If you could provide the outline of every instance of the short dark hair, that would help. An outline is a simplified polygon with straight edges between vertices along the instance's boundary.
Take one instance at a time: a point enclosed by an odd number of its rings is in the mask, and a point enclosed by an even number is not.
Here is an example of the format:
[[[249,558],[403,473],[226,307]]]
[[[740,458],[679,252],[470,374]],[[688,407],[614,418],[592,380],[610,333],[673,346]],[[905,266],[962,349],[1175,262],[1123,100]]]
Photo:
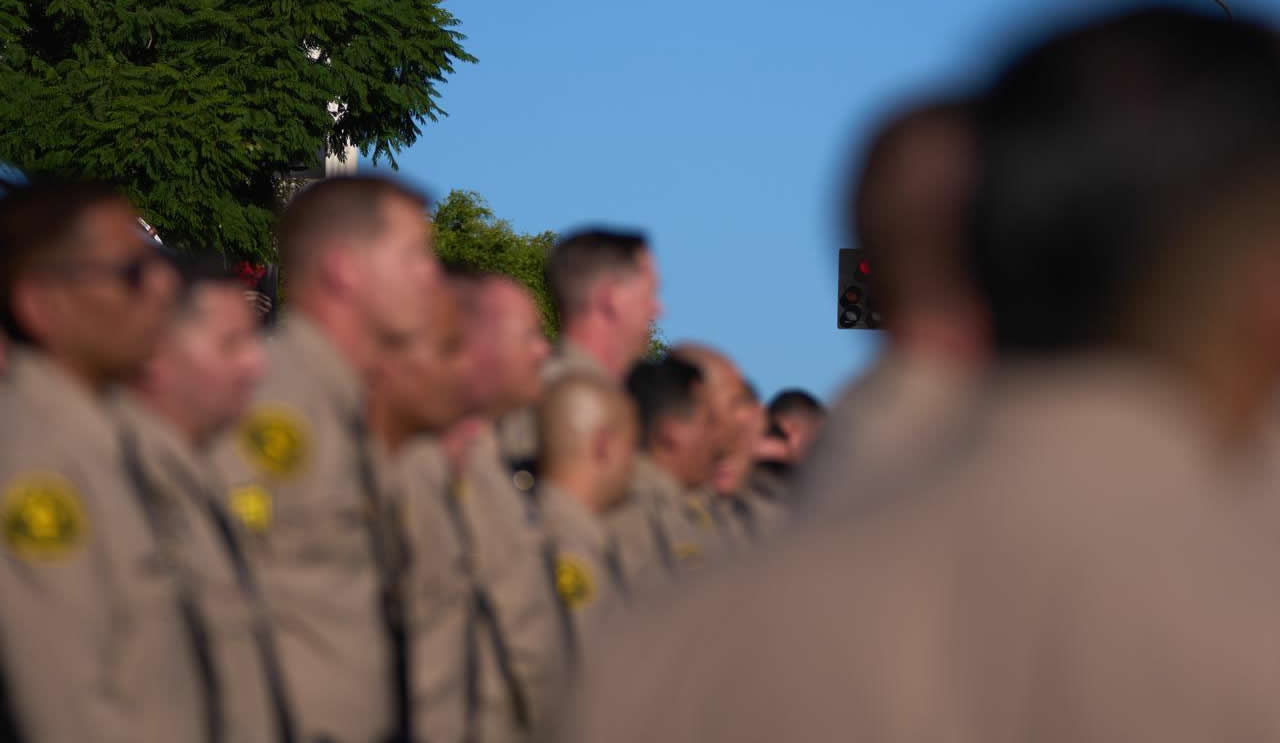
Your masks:
[[[641,442],[646,448],[651,444],[660,424],[665,420],[675,417],[686,417],[694,411],[696,404],[696,388],[703,380],[703,375],[696,365],[672,357],[656,361],[641,361],[632,368],[625,381],[626,390],[636,405],[641,433]]]
[[[108,203],[127,203],[126,197],[113,185],[99,181],[69,182],[34,178],[30,183],[13,188],[0,199],[0,298],[4,329],[7,335],[14,340],[29,343],[33,341],[13,314],[11,300],[13,288],[19,279],[40,263],[54,261],[76,250],[81,217],[90,210]]]
[[[547,260],[546,279],[556,310],[563,321],[573,316],[584,307],[592,284],[604,275],[635,269],[638,259],[649,250],[647,240],[643,233],[591,228],[569,233],[556,243]]]
[[[819,400],[807,391],[797,388],[790,388],[777,393],[769,403],[767,408],[769,417],[773,419],[795,414],[801,414],[815,416],[822,416],[825,412],[825,408]]]
[[[304,189],[290,201],[277,223],[276,232],[283,271],[287,275],[294,275],[309,264],[315,253],[314,242],[335,236],[374,237],[385,228],[383,206],[392,199],[404,199],[421,208],[425,220],[430,203],[429,197],[404,184],[387,178],[375,176],[343,176],[322,180]]]
[[[1155,8],[1112,17],[1057,35],[1021,53],[1005,66],[980,101],[981,175],[974,225],[977,272],[991,309],[995,345],[1004,354],[1060,353],[1114,342],[1124,323],[1145,304],[1141,289],[1161,265],[1182,257],[1172,251],[1170,236],[1228,198],[1240,198],[1240,183],[1263,176],[1271,184],[1280,172],[1280,58],[1274,33],[1260,25],[1171,8]]]
[[[230,288],[247,290],[248,288],[237,274],[223,264],[221,260],[207,255],[187,254],[172,254],[170,258],[179,278],[179,291],[177,301],[177,307],[179,311],[190,309],[195,296],[199,289],[207,287]]]

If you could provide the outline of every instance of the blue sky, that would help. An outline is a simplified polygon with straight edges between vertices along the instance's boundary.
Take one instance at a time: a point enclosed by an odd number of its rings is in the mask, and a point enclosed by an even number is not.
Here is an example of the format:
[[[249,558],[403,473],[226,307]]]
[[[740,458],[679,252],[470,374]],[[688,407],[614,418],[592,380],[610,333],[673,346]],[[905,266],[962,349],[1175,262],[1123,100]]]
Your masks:
[[[476,190],[520,232],[561,231],[590,222],[646,229],[660,263],[666,313],[660,324],[668,340],[702,339],[734,356],[765,395],[796,384],[825,397],[873,359],[881,340],[878,333],[835,329],[836,220],[835,191],[856,141],[886,112],[927,92],[980,79],[1013,31],[1114,3],[1065,0],[794,0],[786,3],[745,0],[542,0],[530,2],[448,2],[480,63],[462,66],[443,88],[442,104],[450,116],[424,128],[422,139],[399,155],[400,175],[441,195],[452,189]],[[1238,10],[1251,3],[1230,0]]]

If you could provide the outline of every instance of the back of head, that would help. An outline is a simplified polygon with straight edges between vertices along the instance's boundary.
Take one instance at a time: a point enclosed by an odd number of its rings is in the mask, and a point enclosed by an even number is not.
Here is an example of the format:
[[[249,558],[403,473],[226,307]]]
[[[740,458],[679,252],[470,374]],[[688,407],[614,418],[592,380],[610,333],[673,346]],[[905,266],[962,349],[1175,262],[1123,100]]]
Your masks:
[[[50,181],[37,181],[9,190],[0,201],[0,298],[3,302],[4,329],[11,339],[24,343],[36,343],[20,319],[15,317],[10,299],[15,283],[33,272],[76,257],[87,237],[83,234],[82,216],[90,210],[103,205],[115,203],[128,204],[123,195],[111,185],[94,181],[69,183]]]
[[[662,422],[671,418],[687,418],[694,412],[698,404],[698,389],[704,378],[698,367],[679,358],[668,357],[659,361],[642,361],[633,367],[626,380],[626,388],[636,407],[639,417],[641,445],[648,450],[653,446]]]
[[[1280,59],[1274,34],[1260,26],[1174,9],[1154,9],[1123,15],[1060,34],[1016,56],[991,85],[979,105],[982,183],[977,196],[975,234],[976,264],[991,309],[996,347],[1004,354],[1056,354],[1108,344],[1134,344],[1148,330],[1132,323],[1158,295],[1149,291],[1152,275],[1203,266],[1209,276],[1233,263],[1236,244],[1200,245],[1199,253],[1174,250],[1178,233],[1249,191],[1240,185],[1261,180],[1275,184],[1280,158]],[[1208,310],[1216,300],[1208,293],[1191,301]],[[1181,303],[1183,313],[1196,314],[1187,297],[1163,299]]]
[[[647,253],[647,240],[642,233],[593,228],[570,233],[557,242],[550,254],[547,265],[547,282],[557,311],[563,323],[567,324],[587,306],[592,286],[601,278],[621,274],[637,268],[641,256]]]
[[[767,407],[769,418],[774,419],[794,415],[820,417],[825,414],[825,409],[821,402],[807,391],[796,388],[790,388],[776,394]]]
[[[846,191],[845,229],[849,246],[864,249],[873,267],[871,279],[875,302],[893,317],[926,306],[948,307],[958,299],[968,299],[974,292],[968,252],[969,220],[977,177],[977,157],[972,104],[966,99],[947,99],[911,106],[890,116],[873,135],[857,166],[850,170]]]
[[[585,458],[594,438],[625,423],[624,415],[628,402],[614,386],[597,375],[570,373],[551,383],[537,406],[541,468],[544,473],[573,466],[575,462]]]
[[[430,203],[426,196],[390,179],[374,176],[344,176],[321,180],[302,191],[291,200],[280,217],[276,230],[282,269],[291,282],[296,282],[309,275],[316,264],[316,259],[328,249],[349,242],[372,239],[388,226],[384,207],[390,201],[401,200],[413,205],[425,214]]]

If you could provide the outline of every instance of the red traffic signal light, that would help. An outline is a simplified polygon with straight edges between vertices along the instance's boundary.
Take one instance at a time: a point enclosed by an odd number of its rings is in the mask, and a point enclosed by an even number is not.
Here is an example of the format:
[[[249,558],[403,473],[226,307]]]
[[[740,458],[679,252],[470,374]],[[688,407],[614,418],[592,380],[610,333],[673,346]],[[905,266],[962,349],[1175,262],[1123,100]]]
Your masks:
[[[843,329],[874,329],[880,326],[880,314],[870,295],[871,262],[862,249],[844,249],[839,252],[839,266],[837,327]]]

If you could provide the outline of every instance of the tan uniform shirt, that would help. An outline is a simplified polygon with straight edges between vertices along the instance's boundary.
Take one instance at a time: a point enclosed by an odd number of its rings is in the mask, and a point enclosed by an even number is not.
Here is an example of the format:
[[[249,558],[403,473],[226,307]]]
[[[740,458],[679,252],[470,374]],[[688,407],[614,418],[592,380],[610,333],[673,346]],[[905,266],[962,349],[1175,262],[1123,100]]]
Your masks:
[[[826,508],[859,502],[875,482],[921,476],[916,464],[931,460],[936,449],[950,445],[953,438],[963,434],[967,414],[979,390],[980,378],[974,371],[905,357],[889,352],[866,374],[848,386],[830,412],[807,461],[798,470],[795,476],[797,505],[806,509],[816,506],[824,513]]]
[[[380,605],[381,571],[377,551],[390,552],[388,536],[375,529],[381,522],[375,483],[372,496],[368,475],[373,457],[360,425],[364,405],[362,380],[324,335],[303,317],[293,316],[268,345],[269,370],[240,429],[219,445],[216,460],[229,487],[227,504],[246,526],[248,551],[262,584],[277,632],[283,665],[304,738],[328,735],[340,743],[372,742],[392,733],[394,700],[391,647]]]
[[[686,494],[678,482],[646,455],[640,454],[636,458],[627,500],[605,514],[605,523],[617,539],[624,572],[635,594],[648,593],[709,559],[719,547],[719,539],[711,514],[701,499]]]
[[[0,650],[11,703],[27,740],[56,743],[165,743],[206,740],[208,708],[187,622],[182,617],[180,576],[172,560],[167,559],[124,470],[118,436],[104,406],[54,364],[36,354],[13,351],[9,376],[0,388],[0,416],[5,421],[0,457],[0,503],[4,541],[0,559]]]
[[[445,455],[435,442],[425,437],[412,442],[396,457],[395,472],[400,484],[409,561],[404,589],[411,663],[410,673],[416,734],[420,740],[436,743],[458,743],[465,741],[482,709],[469,707],[468,655],[477,653],[479,639],[468,634],[472,620],[472,574],[466,535],[461,532],[449,508],[451,480]]]
[[[123,393],[113,407],[124,431],[126,449],[139,465],[134,480],[140,478],[162,527],[160,545],[170,555],[193,590],[196,602],[206,621],[225,722],[226,741],[252,743],[279,740],[283,715],[289,714],[283,688],[272,688],[269,668],[279,666],[262,596],[245,568],[243,548],[220,499],[224,491],[208,462],[195,452],[176,429],[144,408],[144,404]]]
[[[562,610],[553,585],[550,546],[531,499],[512,485],[510,471],[501,457],[496,436],[490,430],[472,445],[457,493],[472,537],[474,566],[478,580],[492,599],[515,677],[528,704],[532,727],[536,729],[559,699],[567,678],[567,664],[572,648],[566,625],[567,615]],[[504,680],[489,673],[481,682],[484,709],[510,709],[506,717],[485,716],[500,726],[500,731],[481,731],[481,741],[503,739],[521,729],[512,715],[510,690]],[[481,662],[483,668],[495,668],[499,659],[487,657]],[[492,653],[492,644],[485,644],[484,653]]]
[[[570,611],[579,637],[594,633],[624,606],[628,590],[616,541],[609,532],[602,518],[592,513],[577,498],[544,481],[539,491],[538,497],[544,521],[554,543],[556,554],[556,587],[562,601]]]
[[[781,548],[647,618],[614,638],[615,654],[588,670],[570,741],[818,741],[855,740],[978,743],[1268,740],[1280,731],[1280,642],[1280,585],[1272,572],[1280,557],[1273,524],[1259,523],[1187,403],[1150,373],[1080,370],[1067,377],[1004,385],[1006,393],[984,406],[982,420],[933,486],[849,518],[832,518],[785,542]]]

